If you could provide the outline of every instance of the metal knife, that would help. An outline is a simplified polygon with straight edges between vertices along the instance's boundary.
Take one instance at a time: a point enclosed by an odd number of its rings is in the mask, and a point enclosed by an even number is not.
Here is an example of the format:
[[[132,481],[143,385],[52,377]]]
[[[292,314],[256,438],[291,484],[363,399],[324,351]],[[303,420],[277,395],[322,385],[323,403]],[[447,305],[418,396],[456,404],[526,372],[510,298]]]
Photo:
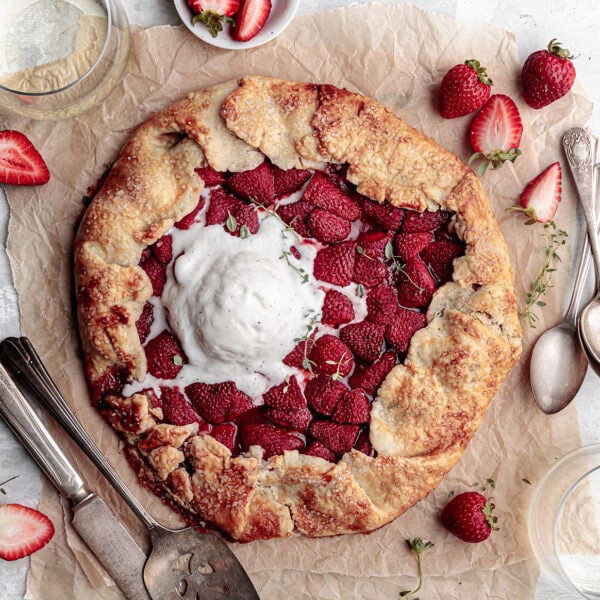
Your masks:
[[[0,413],[14,433],[58,490],[71,502],[73,512],[72,525],[129,600],[150,600],[142,576],[146,555],[102,499],[87,488],[82,478],[45,426],[41,419],[17,386],[4,366],[0,364]]]

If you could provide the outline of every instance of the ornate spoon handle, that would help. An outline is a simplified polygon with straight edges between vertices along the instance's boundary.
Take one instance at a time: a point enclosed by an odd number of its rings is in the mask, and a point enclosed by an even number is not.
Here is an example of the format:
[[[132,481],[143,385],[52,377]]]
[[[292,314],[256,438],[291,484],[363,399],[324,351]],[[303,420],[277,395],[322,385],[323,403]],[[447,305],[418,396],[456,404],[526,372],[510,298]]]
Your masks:
[[[595,139],[584,128],[576,127],[566,131],[562,139],[563,146],[575,183],[580,201],[587,223],[588,238],[591,246],[596,275],[596,291],[600,285],[600,245],[597,234],[598,230],[594,192],[594,173]]]

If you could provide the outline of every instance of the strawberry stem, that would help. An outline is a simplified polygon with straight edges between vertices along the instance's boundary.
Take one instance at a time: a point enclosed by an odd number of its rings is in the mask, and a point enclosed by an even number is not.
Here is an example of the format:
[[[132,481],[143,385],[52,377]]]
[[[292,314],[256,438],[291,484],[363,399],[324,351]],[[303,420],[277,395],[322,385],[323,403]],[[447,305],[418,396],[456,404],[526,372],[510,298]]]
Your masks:
[[[550,53],[558,58],[563,59],[571,60],[575,58],[568,49],[564,48],[560,42],[555,38],[548,43],[547,49]]]
[[[427,550],[434,546],[433,542],[425,541],[418,537],[411,540],[407,539],[405,540],[409,548],[417,557],[417,562],[419,582],[417,587],[413,590],[404,591],[399,594],[401,598],[408,598],[419,592],[423,584],[424,578],[421,555]],[[418,598],[413,598],[413,600],[418,600]]]
[[[464,62],[465,65],[472,68],[476,71],[479,81],[487,85],[492,86],[493,82],[487,74],[486,68],[481,66],[480,62],[475,59],[471,59]]]
[[[227,17],[211,10],[204,10],[192,18],[192,26],[199,22],[203,24],[208,28],[210,33],[213,38],[216,38],[223,29],[223,24],[228,23],[234,26],[235,22],[231,17]]]

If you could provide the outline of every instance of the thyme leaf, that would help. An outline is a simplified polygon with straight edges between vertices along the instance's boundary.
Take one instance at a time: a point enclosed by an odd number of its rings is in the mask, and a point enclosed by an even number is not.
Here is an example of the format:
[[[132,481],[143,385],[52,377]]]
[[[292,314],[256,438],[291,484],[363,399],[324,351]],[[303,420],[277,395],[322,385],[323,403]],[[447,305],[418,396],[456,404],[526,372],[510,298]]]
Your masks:
[[[565,245],[568,234],[563,230],[557,228],[555,222],[550,221],[544,225],[545,233],[545,244],[542,249],[544,256],[544,261],[542,266],[525,297],[525,310],[519,314],[521,319],[526,319],[530,328],[535,328],[539,317],[534,311],[536,307],[543,308],[546,304],[543,297],[549,289],[553,287],[552,282],[553,276],[556,271],[555,265],[561,261],[559,254],[561,247]]]

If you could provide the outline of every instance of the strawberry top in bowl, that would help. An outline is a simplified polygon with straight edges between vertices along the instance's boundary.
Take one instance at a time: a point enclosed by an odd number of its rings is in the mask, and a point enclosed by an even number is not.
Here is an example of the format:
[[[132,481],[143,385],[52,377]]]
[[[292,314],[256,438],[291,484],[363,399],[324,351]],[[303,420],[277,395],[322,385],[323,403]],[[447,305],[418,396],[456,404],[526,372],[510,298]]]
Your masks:
[[[241,50],[260,46],[274,39],[286,29],[296,14],[300,5],[300,0],[174,0],[175,7],[183,23],[196,37],[213,46],[228,50]]]
[[[478,178],[460,160],[371,99],[329,86],[250,77],[197,92],[156,114],[134,132],[84,216],[75,243],[75,269],[79,325],[86,369],[94,403],[124,440],[128,455],[143,482],[173,505],[192,523],[211,523],[240,541],[304,534],[313,537],[374,530],[401,514],[435,487],[460,456],[520,351],[520,331],[508,253]]]

